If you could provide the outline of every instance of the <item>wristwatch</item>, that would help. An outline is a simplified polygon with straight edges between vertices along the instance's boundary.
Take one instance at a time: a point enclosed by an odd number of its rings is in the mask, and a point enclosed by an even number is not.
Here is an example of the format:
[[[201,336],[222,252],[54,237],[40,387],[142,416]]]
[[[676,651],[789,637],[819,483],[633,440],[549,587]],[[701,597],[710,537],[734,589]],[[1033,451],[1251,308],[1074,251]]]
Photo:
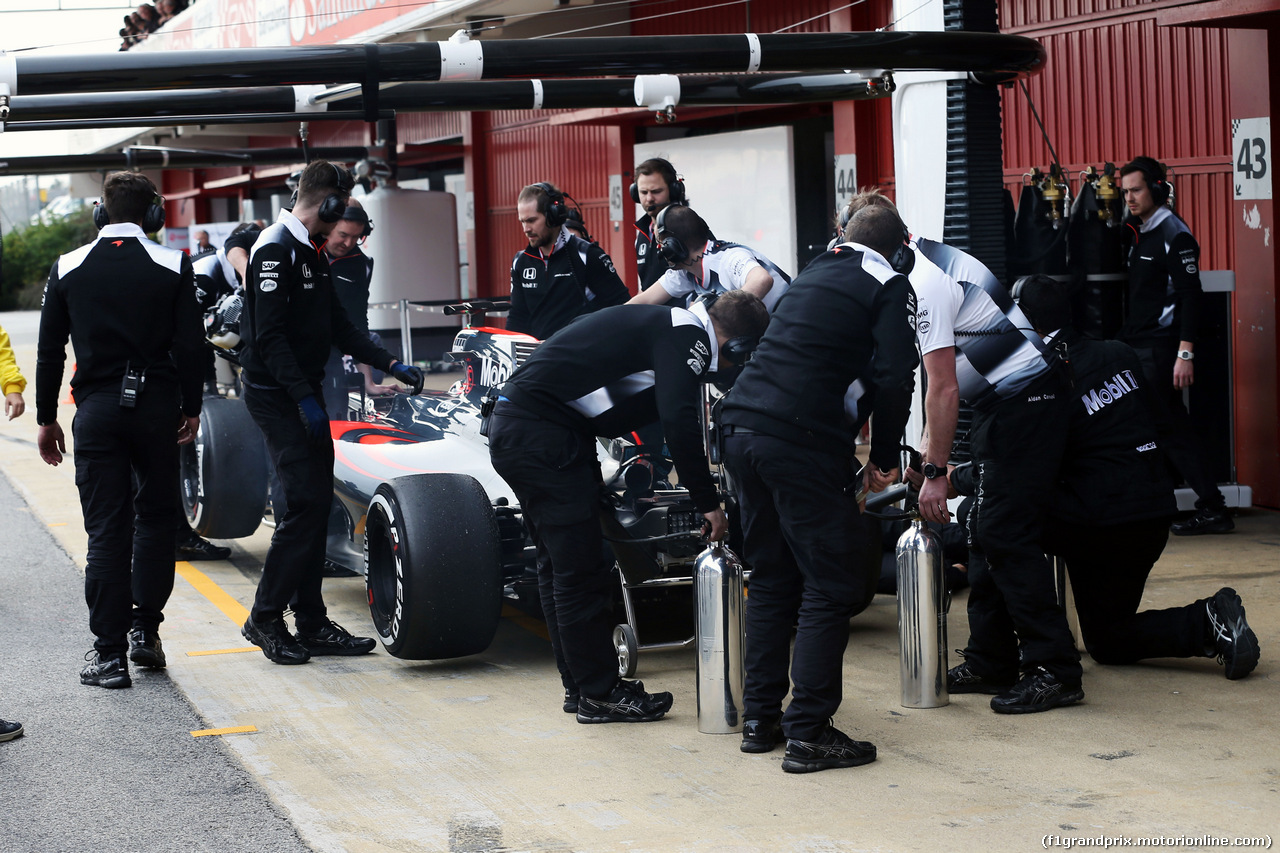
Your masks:
[[[1179,350],[1177,353],[1177,358],[1183,360],[1189,361],[1194,359],[1194,352],[1190,350]]]
[[[925,478],[930,480],[945,477],[947,473],[946,466],[938,466],[930,462],[925,462],[922,466],[921,470]]]

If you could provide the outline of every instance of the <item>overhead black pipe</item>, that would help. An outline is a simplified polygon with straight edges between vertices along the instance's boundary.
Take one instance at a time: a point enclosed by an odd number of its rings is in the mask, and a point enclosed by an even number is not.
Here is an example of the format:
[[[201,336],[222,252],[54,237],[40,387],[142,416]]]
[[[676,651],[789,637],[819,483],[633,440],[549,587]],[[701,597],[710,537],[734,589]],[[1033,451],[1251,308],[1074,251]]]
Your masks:
[[[207,168],[245,166],[287,165],[301,163],[303,159],[300,148],[193,150],[165,148],[135,148],[120,151],[82,155],[14,157],[0,159],[0,176],[28,174],[61,174],[65,173],[176,168]],[[353,163],[369,156],[365,147],[325,147],[311,150],[312,158],[344,163]]]
[[[5,122],[5,132],[24,130],[29,131],[145,127],[157,125],[176,126],[256,124],[303,121],[366,121],[366,113],[357,111],[328,112],[312,114],[291,113],[241,113],[225,115],[209,114],[166,116],[161,119],[144,116],[133,116],[102,118],[89,118],[24,122]],[[378,114],[379,119],[394,119],[394,112],[388,110]]]
[[[220,116],[263,114],[263,121],[349,119],[366,111],[362,91],[353,88],[349,96],[332,98],[327,104],[341,112],[295,112],[303,95],[292,86],[227,89],[13,96],[7,131],[80,127],[66,122],[101,119],[105,104],[110,104],[112,126],[225,123]],[[416,82],[396,84],[379,91],[379,106],[385,110],[408,112],[517,109],[614,108],[635,107],[633,79],[616,79],[447,82]],[[680,106],[711,106],[815,102],[862,99],[887,95],[893,87],[878,80],[871,85],[860,74],[825,74],[680,76]]]
[[[666,73],[812,72],[841,70],[852,67],[915,70],[967,71],[1013,78],[1038,72],[1046,60],[1045,48],[1030,38],[1000,34],[953,32],[862,32],[786,34],[676,35],[649,37],[569,38],[282,47],[181,51],[136,51],[83,55],[12,55],[12,95],[29,95],[157,89],[243,88],[256,86],[411,81],[523,78],[533,71],[540,77]]]

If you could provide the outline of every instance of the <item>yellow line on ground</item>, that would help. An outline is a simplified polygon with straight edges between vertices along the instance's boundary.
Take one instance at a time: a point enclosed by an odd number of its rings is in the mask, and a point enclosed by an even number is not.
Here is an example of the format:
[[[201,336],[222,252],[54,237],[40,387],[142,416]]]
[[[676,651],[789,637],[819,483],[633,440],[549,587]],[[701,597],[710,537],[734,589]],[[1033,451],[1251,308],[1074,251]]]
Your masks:
[[[517,625],[545,640],[549,640],[549,636],[543,622],[522,613],[510,605],[503,604],[502,616]]]
[[[249,615],[249,611],[242,605],[223,590],[206,575],[195,568],[188,562],[179,560],[176,564],[176,572],[186,580],[237,625],[243,625]]]
[[[67,526],[69,522],[56,522],[54,523],[50,523],[46,526],[52,527],[56,527]]]
[[[250,646],[248,647],[241,647],[215,650],[195,651],[186,652],[187,656],[203,656],[227,654],[262,651],[258,646]]]
[[[250,725],[242,726],[212,729],[190,731],[193,737],[199,737],[217,735],[257,732],[256,726]]]

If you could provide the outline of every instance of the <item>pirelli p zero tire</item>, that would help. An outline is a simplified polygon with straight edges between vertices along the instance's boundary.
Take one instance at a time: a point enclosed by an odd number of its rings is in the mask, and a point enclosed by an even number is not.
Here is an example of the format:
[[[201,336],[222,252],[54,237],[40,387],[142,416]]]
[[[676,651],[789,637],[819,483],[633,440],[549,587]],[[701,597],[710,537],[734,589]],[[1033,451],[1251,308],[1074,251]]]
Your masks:
[[[372,620],[381,642],[394,657],[413,660],[454,658],[483,652],[490,645],[496,632],[501,611],[503,580],[499,533],[493,509],[484,488],[471,476],[444,473],[411,475],[381,483],[369,503],[364,535],[366,582]]]
[[[215,539],[235,539],[251,535],[261,523],[266,504],[269,463],[262,435],[241,400],[208,396],[203,401],[199,432],[195,442],[180,447],[181,496],[189,525],[203,537]]]

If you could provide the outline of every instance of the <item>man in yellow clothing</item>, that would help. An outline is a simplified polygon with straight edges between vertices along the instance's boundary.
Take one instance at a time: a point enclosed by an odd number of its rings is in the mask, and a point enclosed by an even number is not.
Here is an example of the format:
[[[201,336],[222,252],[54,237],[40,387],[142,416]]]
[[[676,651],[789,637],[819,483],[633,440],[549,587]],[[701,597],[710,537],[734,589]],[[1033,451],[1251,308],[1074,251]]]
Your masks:
[[[25,411],[25,403],[22,395],[26,382],[17,366],[7,332],[0,326],[0,388],[3,392],[5,400],[5,414],[9,421],[19,416]],[[0,742],[11,740],[24,734],[21,723],[0,719]]]

